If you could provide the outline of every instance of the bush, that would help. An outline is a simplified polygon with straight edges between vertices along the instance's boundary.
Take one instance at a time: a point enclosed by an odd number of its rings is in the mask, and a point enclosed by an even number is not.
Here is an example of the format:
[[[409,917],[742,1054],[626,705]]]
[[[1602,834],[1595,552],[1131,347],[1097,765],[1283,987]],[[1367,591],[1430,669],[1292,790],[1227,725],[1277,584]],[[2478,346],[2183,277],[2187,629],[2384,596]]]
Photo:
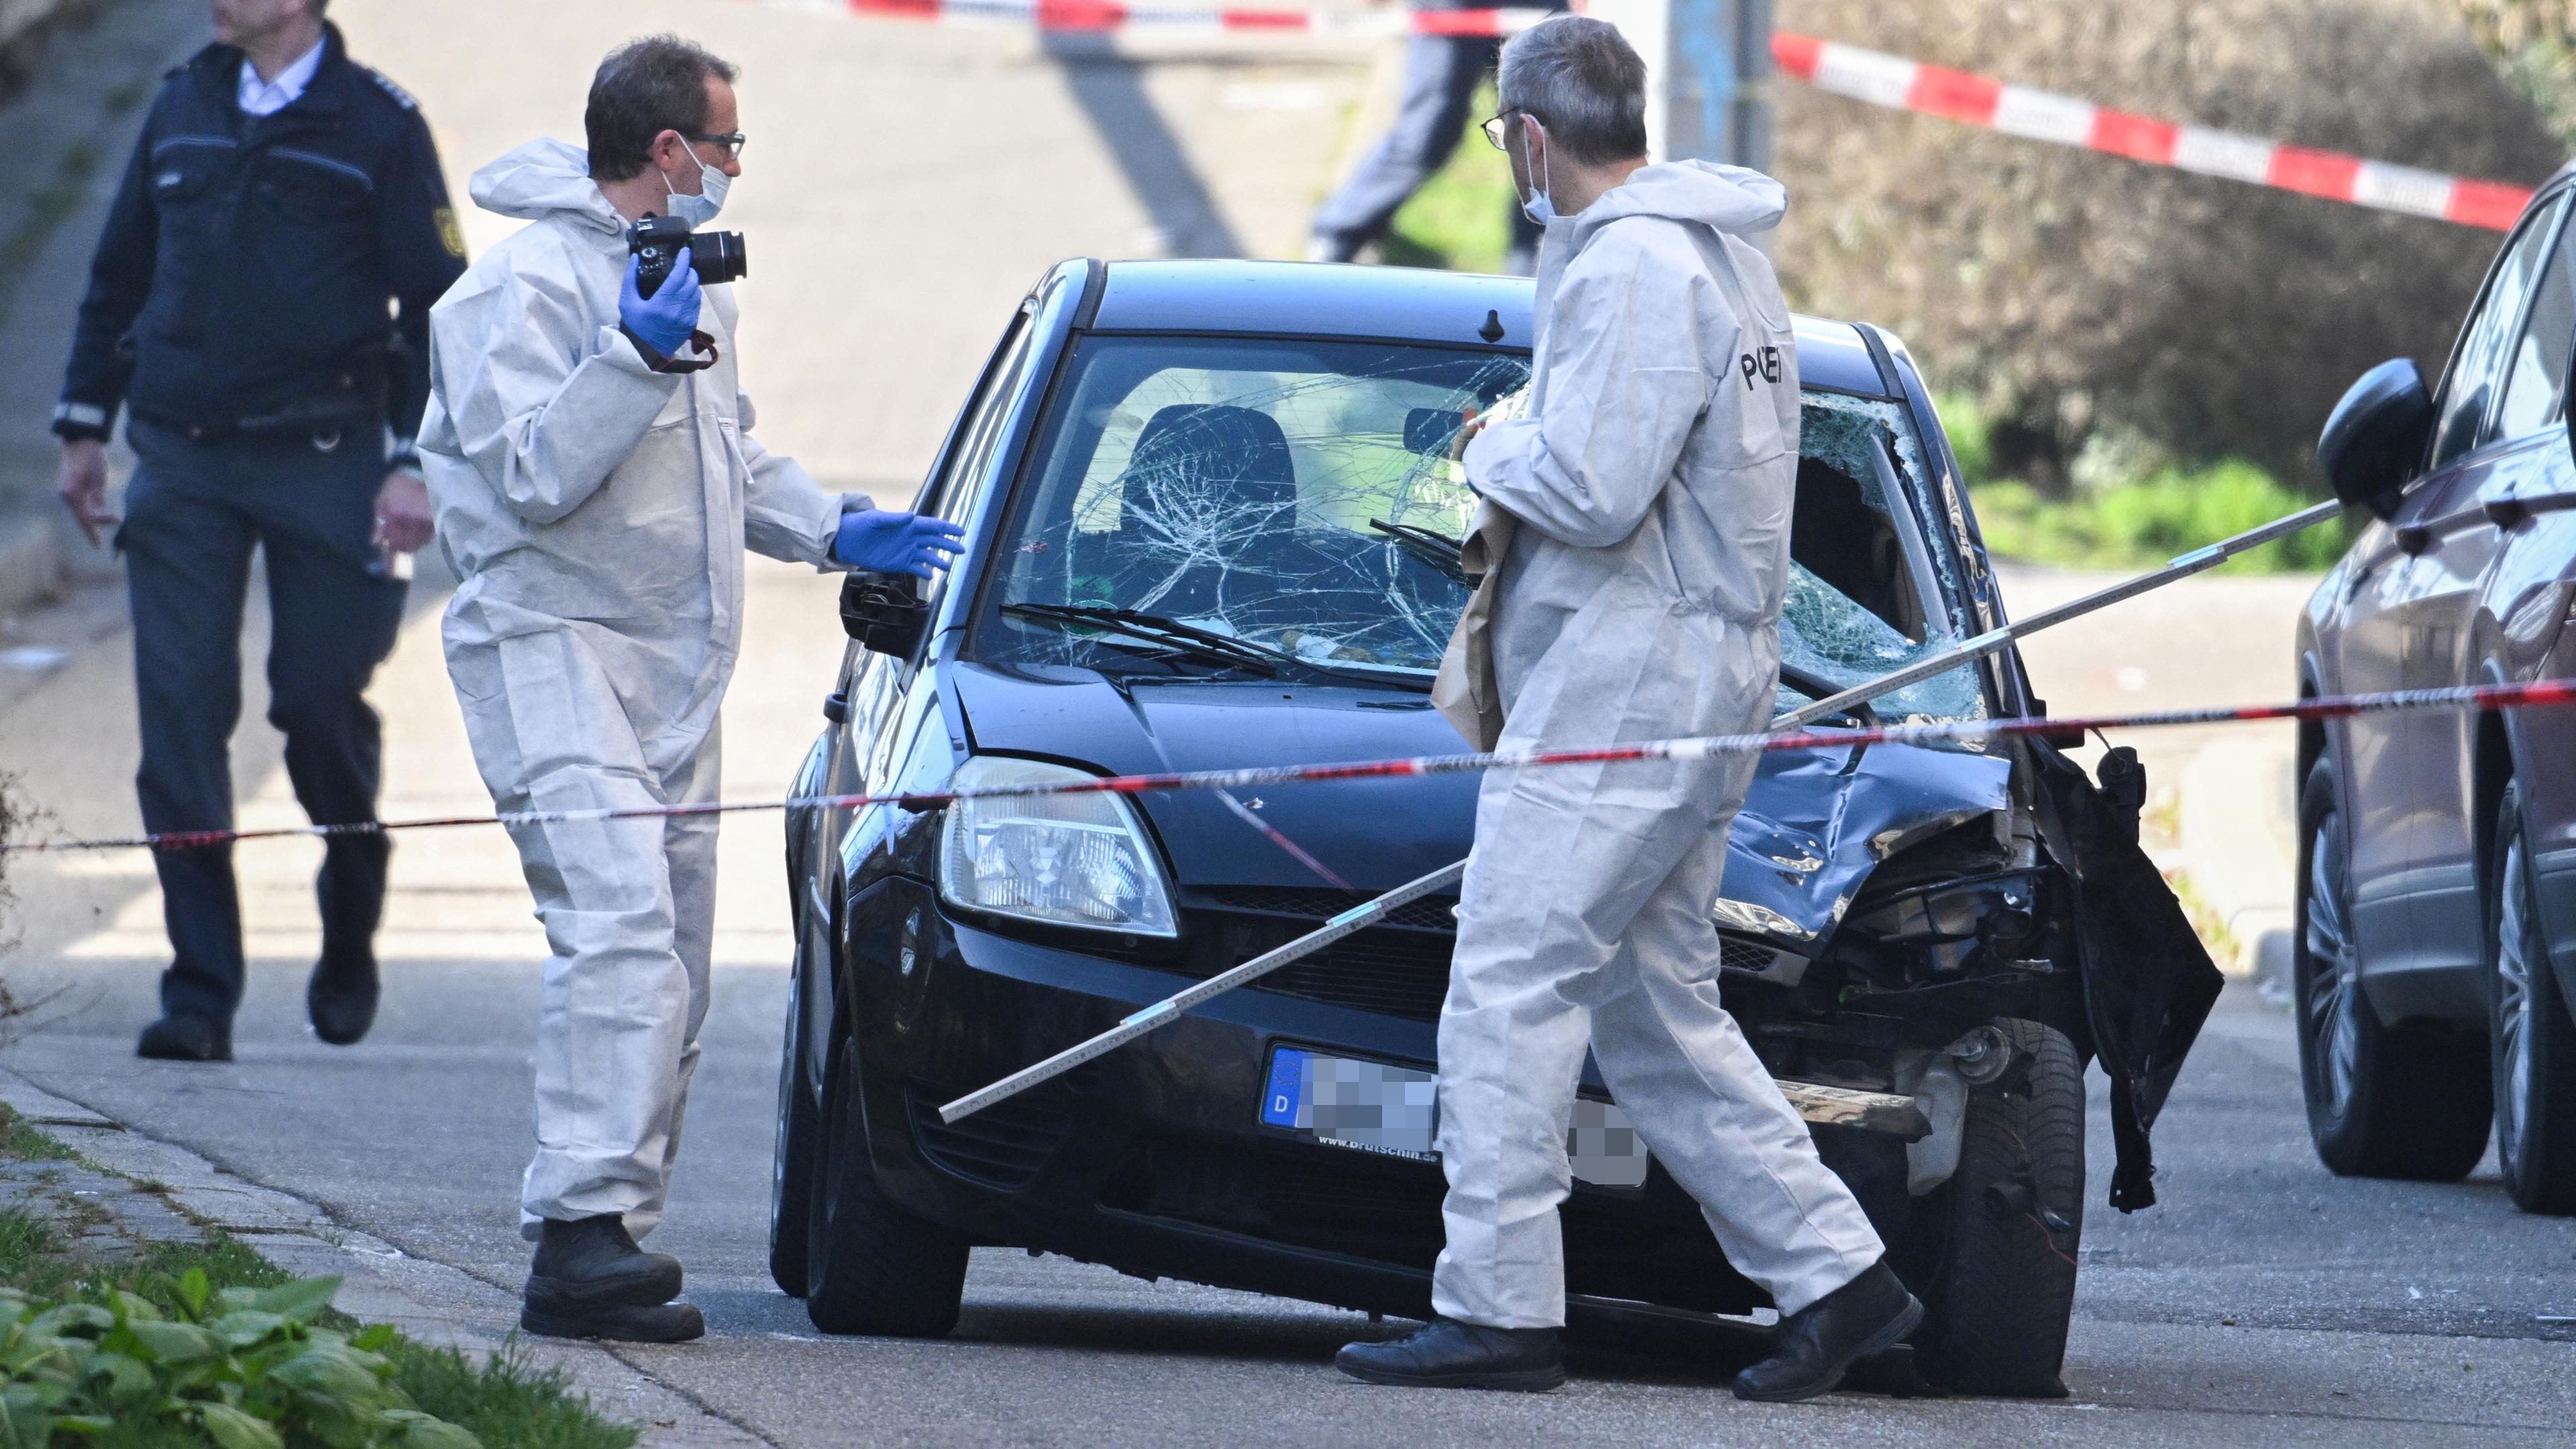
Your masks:
[[[2083,490],[2066,499],[2049,499],[2019,480],[1994,481],[1972,488],[1973,502],[1989,551],[1998,556],[2070,567],[2143,568],[2294,512],[2309,501],[2254,465],[2232,459],[2199,471],[2168,470],[2140,479]],[[2349,544],[2348,526],[2328,523],[2261,546],[2220,565],[2223,571],[2246,573],[2320,570],[2330,565]]]
[[[0,1447],[44,1449],[70,1441],[107,1445],[211,1444],[216,1449],[480,1449],[473,1434],[417,1408],[392,1380],[396,1365],[381,1352],[395,1342],[395,1329],[381,1324],[350,1335],[319,1325],[339,1280],[300,1280],[269,1288],[212,1288],[204,1270],[193,1268],[176,1281],[164,1305],[124,1289],[47,1300],[0,1288]]]
[[[2132,435],[2169,460],[2200,464],[2237,456],[2300,483],[2317,430],[2344,386],[2371,364],[2401,354],[2437,370],[2499,237],[2495,232],[2363,209],[1872,107],[1793,84],[1780,87],[1776,168],[1792,198],[1776,251],[1785,284],[1800,310],[1882,323],[1906,338],[1941,387],[1969,394],[1995,422],[1986,442],[1994,468],[2056,496],[2073,486],[2073,461],[2097,433]],[[2541,115],[2481,52],[2452,0],[2101,0],[2073,6],[2013,0],[1780,0],[1777,25],[2146,113],[2474,177],[2537,184],[2563,157]]]

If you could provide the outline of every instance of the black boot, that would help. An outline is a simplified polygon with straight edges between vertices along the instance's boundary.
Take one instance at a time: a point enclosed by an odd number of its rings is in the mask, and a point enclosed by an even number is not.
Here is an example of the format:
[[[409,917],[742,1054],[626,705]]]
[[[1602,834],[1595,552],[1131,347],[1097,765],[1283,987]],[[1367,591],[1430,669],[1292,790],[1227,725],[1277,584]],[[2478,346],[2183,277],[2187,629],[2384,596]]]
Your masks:
[[[228,1025],[197,1016],[173,1013],[162,1017],[145,1028],[138,1041],[137,1056],[148,1059],[201,1062],[230,1061],[233,1057]]]
[[[1555,1329],[1501,1329],[1461,1322],[1443,1317],[1402,1338],[1387,1342],[1362,1342],[1346,1345],[1336,1355],[1336,1367],[1362,1381],[1386,1385],[1542,1391],[1556,1388],[1567,1380]]]
[[[362,1040],[370,1028],[378,1008],[380,981],[371,941],[381,919],[391,844],[381,834],[332,837],[317,883],[317,895],[324,948],[307,986],[308,1014],[317,1037],[330,1045],[350,1045]]]
[[[324,954],[308,981],[308,1014],[316,1036],[325,1043],[342,1046],[355,1044],[365,1037],[376,1015],[380,994],[380,979],[371,948],[363,945],[356,949]]]
[[[522,1328],[531,1333],[563,1338],[605,1338],[638,1342],[681,1342],[701,1337],[704,1331],[703,1317],[695,1306],[670,1302],[683,1288],[682,1266],[668,1254],[646,1253],[635,1244],[619,1215],[610,1214],[566,1221],[546,1220],[525,1289]]]
[[[1853,1364],[1895,1346],[1921,1322],[1925,1310],[1883,1262],[1871,1266],[1855,1279],[1780,1322],[1774,1354],[1737,1374],[1732,1389],[1739,1399],[1778,1402],[1802,1401],[1833,1391]]]

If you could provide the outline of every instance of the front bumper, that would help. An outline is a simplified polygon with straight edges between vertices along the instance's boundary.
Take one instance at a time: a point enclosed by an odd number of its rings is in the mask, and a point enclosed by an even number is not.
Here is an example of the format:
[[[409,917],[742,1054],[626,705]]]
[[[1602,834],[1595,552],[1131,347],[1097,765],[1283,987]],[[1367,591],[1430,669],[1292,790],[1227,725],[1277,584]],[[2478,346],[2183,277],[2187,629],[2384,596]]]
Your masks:
[[[851,901],[846,957],[869,1151],[882,1190],[908,1209],[990,1243],[1054,1252],[1122,1269],[1407,1316],[1429,1313],[1429,1270],[1441,1243],[1439,1167],[1316,1143],[1258,1120],[1271,1051],[1278,1044],[1427,1068],[1436,1055],[1434,1025],[1247,988],[1210,1002],[1171,1026],[953,1126],[939,1121],[937,1106],[1072,1045],[1175,990],[1187,977],[1099,952],[996,933],[950,917],[927,886],[901,878],[882,882]],[[1640,1189],[1578,1185],[1563,1210],[1570,1292],[1584,1298],[1641,1300],[1694,1312],[1745,1313],[1769,1300],[1725,1263],[1694,1204],[1657,1166]],[[1637,1313],[1586,1302],[1585,1316]]]

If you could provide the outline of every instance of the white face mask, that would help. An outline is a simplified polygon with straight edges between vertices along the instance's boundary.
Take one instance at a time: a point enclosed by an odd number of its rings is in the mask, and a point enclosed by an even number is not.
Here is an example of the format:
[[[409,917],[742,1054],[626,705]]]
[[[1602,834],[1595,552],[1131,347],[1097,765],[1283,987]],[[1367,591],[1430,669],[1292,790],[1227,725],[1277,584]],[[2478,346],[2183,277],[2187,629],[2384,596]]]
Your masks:
[[[681,194],[671,187],[668,175],[664,174],[668,204],[668,214],[686,222],[694,229],[702,228],[712,221],[722,208],[731,177],[722,170],[708,167],[698,158],[694,148],[684,141],[684,149],[699,170],[701,182],[701,193],[694,195]]]
[[[1544,227],[1557,219],[1544,170],[1542,156],[1534,160],[1529,140],[1532,128],[1538,125],[1526,112],[1521,117],[1524,169],[1530,173],[1533,190],[1520,198],[1523,214],[1534,224]],[[1538,133],[1544,137],[1543,129]]]

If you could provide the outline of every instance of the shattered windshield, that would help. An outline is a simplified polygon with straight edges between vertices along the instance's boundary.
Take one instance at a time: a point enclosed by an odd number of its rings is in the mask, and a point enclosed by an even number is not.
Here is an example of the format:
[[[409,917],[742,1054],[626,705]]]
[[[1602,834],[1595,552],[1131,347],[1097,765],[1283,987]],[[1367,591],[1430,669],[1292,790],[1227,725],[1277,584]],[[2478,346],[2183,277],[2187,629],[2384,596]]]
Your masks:
[[[1019,659],[1149,674],[1312,666],[1325,672],[1426,688],[1470,591],[1454,562],[1475,501],[1445,452],[1467,409],[1484,407],[1527,381],[1528,359],[1514,354],[1379,344],[1228,339],[1093,337],[1077,350],[1069,395],[1055,410],[1030,494],[1018,520],[1001,595],[999,633]]]
[[[1484,409],[1528,381],[1526,356],[1427,346],[1233,338],[1094,336],[1079,345],[1047,423],[1002,556],[1009,560],[978,636],[979,656],[1143,676],[1264,677],[1306,672],[1426,688],[1471,591],[1455,560],[1476,501],[1445,452],[1468,409]],[[1836,395],[1808,394],[1782,639],[1783,667],[1813,686],[1850,687],[1950,646],[1958,639],[1934,571],[1952,567],[1945,549],[1925,539],[1897,469],[1920,449],[1900,408]],[[1884,718],[1969,718],[1985,711],[1974,670],[1960,669],[1878,701]],[[1812,695],[1784,685],[1780,708],[1794,708]]]

